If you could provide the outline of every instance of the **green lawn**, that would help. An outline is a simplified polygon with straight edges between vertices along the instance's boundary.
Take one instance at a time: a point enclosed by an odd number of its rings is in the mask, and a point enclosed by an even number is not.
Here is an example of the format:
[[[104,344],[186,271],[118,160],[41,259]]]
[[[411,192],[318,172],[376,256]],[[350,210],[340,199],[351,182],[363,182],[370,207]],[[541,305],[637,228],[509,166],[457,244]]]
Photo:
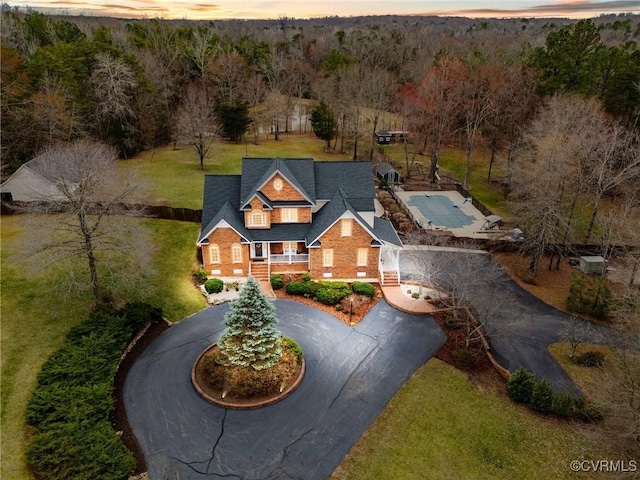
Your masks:
[[[47,283],[47,272],[29,275],[20,257],[28,252],[28,245],[21,233],[25,218],[21,216],[1,216],[1,238],[2,242],[1,307],[2,318],[1,341],[1,457],[0,478],[8,480],[31,478],[26,469],[23,457],[27,435],[24,419],[25,408],[42,363],[60,346],[69,328],[85,319],[91,307],[91,299],[86,297],[58,295],[53,287]],[[155,245],[152,268],[149,277],[153,293],[148,301],[162,307],[168,320],[177,321],[205,307],[205,300],[190,283],[191,268],[195,262],[195,241],[199,226],[195,224],[159,220],[139,219],[150,230]]]
[[[465,374],[438,360],[432,359],[402,388],[363,436],[332,476],[333,480],[386,479],[531,479],[537,478],[572,479],[583,477],[572,472],[569,465],[571,460],[585,458],[585,442],[567,424],[538,417],[526,408],[513,403],[505,396],[486,389],[478,388],[467,380]]]
[[[316,138],[314,134],[282,134],[279,141],[262,139],[260,145],[248,144],[220,143],[215,145],[210,157],[205,159],[203,171],[200,167],[198,158],[193,149],[187,146],[179,146],[177,150],[170,146],[142,153],[131,159],[119,161],[122,169],[134,169],[145,184],[134,200],[157,205],[163,204],[178,207],[197,209],[202,208],[204,174],[239,174],[241,169],[241,159],[246,156],[267,158],[280,157],[296,157],[313,158],[319,160],[338,160],[349,159],[349,155],[343,155],[331,153],[324,153],[324,142]]]

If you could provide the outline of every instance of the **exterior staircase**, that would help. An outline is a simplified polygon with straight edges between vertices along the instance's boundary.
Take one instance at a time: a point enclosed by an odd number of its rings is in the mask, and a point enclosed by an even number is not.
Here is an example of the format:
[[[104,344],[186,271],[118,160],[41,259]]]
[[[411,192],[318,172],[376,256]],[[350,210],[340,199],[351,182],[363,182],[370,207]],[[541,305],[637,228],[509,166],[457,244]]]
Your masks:
[[[270,280],[269,270],[269,266],[267,262],[251,262],[251,274],[256,280],[261,281],[269,282]]]
[[[384,286],[399,286],[399,271],[381,271],[381,284]]]

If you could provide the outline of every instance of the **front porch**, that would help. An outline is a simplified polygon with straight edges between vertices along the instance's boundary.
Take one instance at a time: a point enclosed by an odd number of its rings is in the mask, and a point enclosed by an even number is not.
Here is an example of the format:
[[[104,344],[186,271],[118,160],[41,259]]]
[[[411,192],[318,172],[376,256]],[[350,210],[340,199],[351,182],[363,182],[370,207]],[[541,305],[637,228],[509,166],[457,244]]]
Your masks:
[[[309,269],[309,264],[310,256],[304,241],[293,241],[289,242],[253,242],[250,246],[251,259],[249,267],[249,274],[262,281],[268,281],[272,273],[306,273]]]

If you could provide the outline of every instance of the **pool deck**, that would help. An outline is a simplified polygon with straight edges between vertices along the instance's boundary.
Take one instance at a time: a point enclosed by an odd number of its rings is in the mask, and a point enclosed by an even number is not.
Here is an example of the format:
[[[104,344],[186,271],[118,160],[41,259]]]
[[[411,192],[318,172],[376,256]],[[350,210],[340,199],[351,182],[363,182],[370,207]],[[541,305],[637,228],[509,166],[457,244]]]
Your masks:
[[[490,238],[497,238],[502,235],[507,235],[507,232],[498,230],[483,230],[482,228],[485,224],[485,218],[483,214],[469,202],[462,204],[465,199],[461,194],[455,191],[407,191],[399,190],[395,192],[397,196],[409,210],[416,220],[423,223],[423,230],[430,230],[450,232],[454,237],[477,238],[485,239]],[[420,210],[415,206],[410,205],[411,197],[422,197],[427,196],[432,197],[440,196],[446,197],[455,205],[459,205],[459,210],[470,217],[474,218],[473,222],[469,225],[463,226],[459,228],[451,228],[446,225],[438,225],[432,224],[428,227],[428,221]]]

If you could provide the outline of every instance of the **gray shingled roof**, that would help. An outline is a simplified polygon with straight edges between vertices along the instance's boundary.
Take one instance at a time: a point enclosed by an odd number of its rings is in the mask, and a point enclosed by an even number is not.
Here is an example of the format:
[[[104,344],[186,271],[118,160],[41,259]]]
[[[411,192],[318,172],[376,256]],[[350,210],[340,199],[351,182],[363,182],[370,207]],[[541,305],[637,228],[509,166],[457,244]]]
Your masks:
[[[314,216],[312,226],[308,233],[307,242],[308,246],[314,244],[325,231],[329,228],[347,211],[351,212],[358,221],[375,237],[375,234],[367,222],[359,215],[354,207],[350,203],[343,188],[339,187],[334,194],[330,201],[318,212]]]
[[[398,173],[391,165],[387,163],[383,163],[376,166],[375,169],[376,173],[377,173],[383,176],[390,172],[393,172]]]
[[[375,217],[374,222],[373,230],[376,236],[380,239],[388,243],[402,247],[402,242],[398,236],[396,231],[390,221]]]
[[[197,243],[204,241],[212,229],[222,220],[226,221],[230,225],[241,235],[250,241],[250,236],[249,232],[245,227],[242,213],[239,210],[240,176],[234,175],[205,175],[203,210],[200,236]]]
[[[206,175],[205,182],[202,223],[199,242],[204,241],[210,232],[220,221],[224,220],[248,241],[306,241],[308,245],[317,241],[319,236],[348,211],[377,239],[396,245],[402,245],[392,225],[387,221],[375,217],[373,228],[357,212],[374,211],[375,192],[371,176],[372,172],[371,162],[314,162],[310,159],[265,159],[243,158],[242,175]],[[316,199],[331,200],[314,214],[312,224],[275,224],[269,229],[247,229],[244,224],[244,217],[240,207],[257,195],[264,203],[273,206],[296,206],[309,205],[308,201],[284,202],[270,202],[257,191],[277,170],[314,203]]]
[[[313,164],[313,159],[283,159],[243,158],[242,167],[241,200],[243,206],[252,199],[260,187],[264,185],[277,171],[284,177],[312,203],[316,202],[316,197]]]
[[[316,194],[318,199],[330,199],[338,188],[342,188],[347,196],[350,200],[358,198],[371,200],[371,207],[365,211],[373,211],[373,200],[375,196],[374,184],[372,180],[372,164],[369,162],[326,161],[328,162],[315,162]]]

